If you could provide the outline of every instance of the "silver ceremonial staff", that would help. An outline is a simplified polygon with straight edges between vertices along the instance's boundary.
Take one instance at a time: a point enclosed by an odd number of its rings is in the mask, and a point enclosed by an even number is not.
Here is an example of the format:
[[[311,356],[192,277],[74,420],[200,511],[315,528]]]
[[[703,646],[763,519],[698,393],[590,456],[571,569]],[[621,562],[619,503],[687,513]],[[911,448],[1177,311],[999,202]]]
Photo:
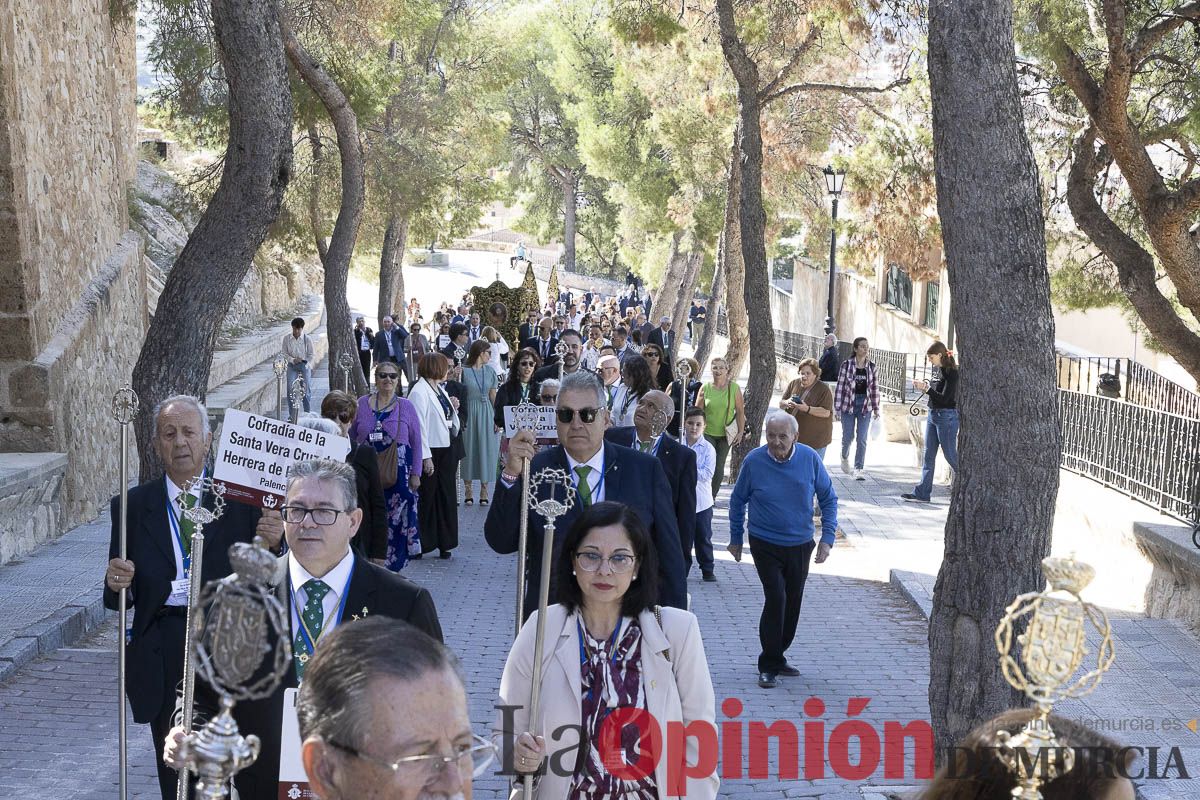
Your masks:
[[[542,660],[544,648],[546,611],[549,603],[549,588],[554,544],[555,520],[573,507],[576,491],[570,475],[565,469],[547,468],[541,470],[526,483],[529,487],[529,507],[544,517],[545,521],[542,550],[538,613],[532,674],[530,709],[530,728],[539,724],[542,671]],[[527,773],[523,780],[523,800],[532,800],[533,775]],[[538,501],[536,490],[544,484],[547,489],[546,498]],[[564,487],[564,501],[555,500],[555,488]]]
[[[276,407],[277,417],[281,422],[283,419],[283,404],[284,378],[287,365],[287,360],[281,352],[274,360],[272,366],[277,379],[277,403]]]
[[[112,413],[120,426],[119,483],[118,556],[123,561],[127,559],[127,533],[128,445],[129,425],[137,416],[140,406],[138,395],[126,384],[115,393],[112,400]],[[127,739],[126,694],[127,648],[126,639],[128,603],[128,590],[121,590],[118,594],[118,606],[120,621],[118,640],[118,684],[119,706],[118,734],[119,738],[119,799],[125,800],[127,796]]]
[[[530,481],[531,459],[525,459],[522,470],[522,494],[519,527],[517,566],[515,628],[514,635],[519,634],[523,619],[527,549],[527,530],[530,495]],[[540,417],[539,407],[526,399],[514,407],[514,417],[518,432],[524,430],[535,431]]]
[[[691,367],[686,359],[679,359],[676,365],[676,375],[679,376],[681,391],[679,438],[680,442],[686,445],[684,427],[687,408],[687,400],[688,380],[691,374]]]
[[[289,398],[292,410],[294,410],[297,421],[300,414],[300,410],[307,395],[307,388],[305,385],[303,375],[298,375],[291,385],[289,393]],[[289,413],[289,420],[292,418]]]
[[[223,483],[214,483],[210,476],[193,478],[186,482],[178,498],[181,509],[181,520],[185,517],[193,523],[194,529],[191,544],[191,567],[189,573],[189,591],[186,620],[183,673],[183,712],[182,725],[185,736],[192,733],[196,665],[193,653],[193,636],[194,616],[203,612],[199,608],[202,579],[202,565],[204,545],[203,528],[222,516],[225,504],[224,496],[225,488]],[[185,499],[194,489],[198,489],[202,499],[205,492],[213,492],[214,503],[212,510],[206,509],[201,501],[189,509],[185,505]],[[180,771],[177,787],[177,800],[187,800],[189,792],[187,769]]]
[[[558,358],[558,378],[560,385],[560,392],[561,390],[561,385],[564,375],[564,365],[565,355],[569,348],[560,340],[555,346],[554,351]]]
[[[347,393],[351,393],[350,375],[350,371],[354,361],[354,356],[348,353],[344,352],[338,358],[337,363],[343,374],[343,388]]]

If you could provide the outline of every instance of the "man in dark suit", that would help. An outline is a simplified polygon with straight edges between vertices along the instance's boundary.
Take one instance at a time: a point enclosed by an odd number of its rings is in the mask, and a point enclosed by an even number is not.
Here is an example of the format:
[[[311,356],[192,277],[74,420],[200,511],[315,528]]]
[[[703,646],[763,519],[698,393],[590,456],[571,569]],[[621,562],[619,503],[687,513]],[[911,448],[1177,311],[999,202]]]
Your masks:
[[[664,349],[668,363],[673,363],[674,349],[673,349],[676,337],[676,333],[672,330],[672,321],[670,317],[665,316],[660,319],[660,326],[649,333],[648,338],[648,343],[656,344]]]
[[[354,470],[348,464],[327,460],[299,461],[289,474],[287,497],[283,510],[289,553],[278,562],[275,591],[277,598],[289,611],[293,659],[280,686],[266,699],[238,703],[233,712],[242,736],[257,734],[263,746],[255,763],[235,776],[234,782],[241,800],[275,800],[279,795],[278,782],[284,700],[288,690],[298,688],[306,667],[325,634],[341,624],[368,617],[382,617],[407,622],[440,642],[443,634],[429,591],[354,554],[349,544],[363,516],[357,505]],[[199,714],[214,714],[217,699],[211,687],[198,678],[196,704]],[[166,741],[166,756],[173,762],[182,728],[174,728]]]
[[[182,515],[178,499],[187,481],[202,474],[212,439],[206,409],[195,397],[180,395],[165,399],[154,411],[152,440],[167,473],[128,492],[127,559],[119,559],[119,497],[111,502],[112,530],[103,602],[107,608],[118,609],[118,592],[128,590],[133,611],[132,634],[127,650],[126,687],[135,722],[150,724],[156,746],[171,726],[176,687],[182,678],[188,578],[191,574],[191,548],[194,524]],[[235,542],[250,542],[257,531],[273,549],[279,546],[283,525],[277,514],[260,518],[259,510],[230,501],[219,518],[203,529],[205,544],[200,578],[204,583],[227,576],[231,571],[227,549]],[[176,796],[176,772],[163,764],[161,751],[155,746],[159,785],[164,800]],[[215,506],[212,493],[191,493],[188,506],[198,501],[211,510]]]
[[[588,372],[581,365],[581,359],[583,352],[583,340],[579,332],[572,329],[567,329],[558,340],[566,346],[566,351],[562,357],[562,364],[564,377],[578,371]],[[534,380],[540,383],[548,379],[557,379],[559,375],[558,357],[535,372]]]
[[[531,312],[527,317],[526,322],[521,325],[519,329],[519,340],[523,348],[527,342],[537,336],[539,316],[536,312]]]
[[[646,393],[640,401],[634,415],[634,427],[609,428],[604,435],[606,441],[655,456],[662,466],[671,489],[672,503],[680,536],[680,543],[686,572],[690,570],[695,531],[696,509],[697,466],[695,453],[664,431],[655,432],[670,419],[674,405],[668,394],[654,390]]]
[[[365,319],[361,316],[356,318],[355,326],[353,330],[361,365],[365,376],[369,378],[371,374],[372,352],[374,345],[375,333],[365,325]]]
[[[582,507],[603,500],[621,502],[633,509],[646,524],[657,549],[660,574],[660,600],[664,605],[686,608],[685,572],[675,514],[670,502],[671,492],[661,465],[654,457],[603,441],[608,417],[602,385],[592,373],[579,371],[565,377],[557,401],[559,445],[536,454],[532,433],[524,430],[511,439],[507,462],[498,482],[485,524],[485,538],[494,551],[504,554],[518,551],[520,503],[522,495],[521,474],[525,459],[532,458],[532,475],[545,468],[563,469],[577,486],[575,505],[556,521],[556,537],[564,537]],[[532,511],[529,515],[524,613],[526,617],[537,607],[544,519]],[[548,486],[539,489],[539,496],[548,496]]]
[[[529,348],[535,351],[541,358],[544,365],[556,363],[558,358],[554,351],[558,340],[553,331],[553,321],[548,317],[544,317],[537,324],[536,333],[522,342],[522,347]]]
[[[448,358],[452,366],[456,366],[465,359],[470,344],[467,323],[451,323],[449,335],[451,342],[440,351]],[[459,358],[458,351],[462,351],[463,355]]]
[[[402,376],[406,374],[406,346],[409,333],[401,327],[395,324],[391,316],[385,316],[381,322],[381,330],[375,335],[374,348],[374,360],[376,367],[381,363],[388,362],[397,364]],[[397,383],[397,391],[401,390],[400,379]]]

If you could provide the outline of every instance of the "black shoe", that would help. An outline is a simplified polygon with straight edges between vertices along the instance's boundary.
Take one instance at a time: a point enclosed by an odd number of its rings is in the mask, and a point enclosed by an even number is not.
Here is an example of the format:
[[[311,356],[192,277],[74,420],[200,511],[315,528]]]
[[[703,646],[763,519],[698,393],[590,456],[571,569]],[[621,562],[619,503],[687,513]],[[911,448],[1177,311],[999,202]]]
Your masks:
[[[443,560],[447,560],[452,558],[452,551],[446,550],[448,551],[443,551],[439,554],[439,558]]]
[[[474,503],[474,499],[468,497],[463,501],[464,505],[468,506],[472,506]]]
[[[710,570],[705,570],[707,571],[702,571],[702,577],[705,582],[716,582],[717,580],[714,572]]]
[[[903,493],[901,496],[903,500],[917,502],[930,503],[932,499],[926,498],[921,498],[912,493]]]
[[[797,677],[801,675],[800,670],[789,664],[785,664],[781,669],[780,667],[778,674],[782,676],[791,677]]]
[[[423,558],[423,553],[419,553],[417,554],[408,556],[409,560],[419,560]]]
[[[766,672],[759,673],[758,682],[758,687],[767,689],[776,687],[777,683],[775,674]]]

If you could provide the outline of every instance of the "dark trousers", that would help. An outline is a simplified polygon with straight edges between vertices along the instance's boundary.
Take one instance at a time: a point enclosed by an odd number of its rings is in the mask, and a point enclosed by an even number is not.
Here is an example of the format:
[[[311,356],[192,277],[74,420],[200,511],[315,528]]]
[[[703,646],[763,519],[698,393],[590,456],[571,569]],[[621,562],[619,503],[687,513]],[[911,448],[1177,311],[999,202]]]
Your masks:
[[[808,575],[810,560],[815,547],[815,541],[793,546],[780,546],[750,535],[749,545],[764,593],[764,607],[760,618],[759,633],[762,651],[758,660],[758,671],[777,674],[786,664],[785,652],[793,642],[801,608],[804,586]]]
[[[696,513],[696,520],[694,544],[697,562],[702,572],[710,572],[714,570],[714,555],[712,543],[712,529],[713,505],[704,510]]]
[[[711,485],[713,497],[715,501],[725,477],[725,467],[730,448],[729,439],[725,436],[712,436],[705,433],[705,438],[712,444],[715,450],[716,458],[715,469]]]
[[[176,688],[180,685],[183,675],[183,655],[186,621],[183,616],[165,616],[153,623],[159,626],[163,648],[162,657],[165,682],[163,696],[159,710],[150,723],[161,795],[163,800],[172,800],[176,797],[178,772],[164,763],[162,759],[164,740],[173,726],[176,708]]]
[[[427,553],[437,549],[446,553],[459,545],[456,485],[457,460],[453,454],[453,446],[430,448],[434,471],[432,476],[423,476],[419,490],[418,515],[422,552]]]
[[[359,357],[363,372],[369,384],[371,380],[371,367],[372,355],[370,350],[359,350]]]

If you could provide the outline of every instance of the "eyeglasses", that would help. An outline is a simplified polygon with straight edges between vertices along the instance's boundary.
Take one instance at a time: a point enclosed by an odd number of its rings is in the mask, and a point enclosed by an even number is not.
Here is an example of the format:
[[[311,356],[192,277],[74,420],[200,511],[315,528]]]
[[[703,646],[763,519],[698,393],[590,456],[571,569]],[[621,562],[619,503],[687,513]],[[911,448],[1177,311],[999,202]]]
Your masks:
[[[659,359],[660,355],[656,352],[652,351],[644,351],[643,354],[645,358],[650,358]]]
[[[579,552],[574,555],[579,568],[587,572],[597,572],[606,560],[613,574],[624,574],[629,572],[634,566],[636,558],[631,555],[618,553],[607,558],[596,552]]]
[[[398,376],[398,373],[376,373],[376,380],[396,380]]]
[[[517,365],[520,367],[534,367],[536,362],[529,361],[522,361]]]
[[[341,514],[351,512],[336,509],[324,508],[317,508],[311,509],[300,506],[283,506],[281,510],[284,521],[291,524],[302,524],[307,516],[311,515],[314,523],[320,526],[333,525]]]
[[[353,419],[353,415],[349,412],[343,411],[337,413],[336,418],[337,421],[343,424],[348,424]]]
[[[566,424],[570,424],[574,419],[577,413],[583,424],[590,424],[595,421],[600,410],[596,408],[586,408],[577,410],[569,408],[561,408],[556,410],[556,416],[559,423]]]
[[[423,781],[422,785],[427,786],[437,782],[448,767],[454,764],[461,774],[469,763],[472,777],[480,777],[495,758],[497,748],[492,742],[477,735],[472,735],[471,744],[456,745],[454,749],[455,755],[443,756],[437,753],[408,756],[389,762],[370,756],[356,749],[328,739],[327,744],[352,756],[388,769],[395,773],[405,773],[410,778],[421,777]]]

